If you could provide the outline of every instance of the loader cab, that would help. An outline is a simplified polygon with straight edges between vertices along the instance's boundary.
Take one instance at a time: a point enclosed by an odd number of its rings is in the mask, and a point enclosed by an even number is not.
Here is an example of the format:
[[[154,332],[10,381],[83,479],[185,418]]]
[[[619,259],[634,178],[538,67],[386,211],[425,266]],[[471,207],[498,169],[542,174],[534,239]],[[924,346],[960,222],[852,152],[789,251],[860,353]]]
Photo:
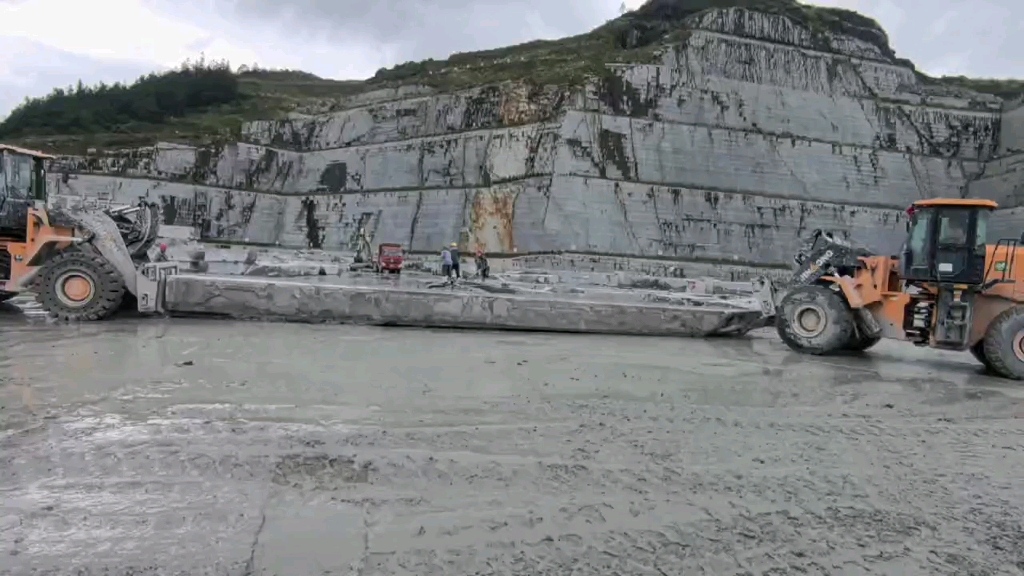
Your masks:
[[[984,200],[962,199],[935,199],[916,202],[907,210],[910,220],[908,237],[900,258],[900,269],[902,278],[909,281],[979,285],[985,281],[987,226],[990,215],[997,206],[995,202]]]
[[[24,240],[26,230],[28,209],[37,202],[45,202],[47,197],[46,188],[45,161],[53,157],[41,152],[0,144],[0,237],[19,241]]]

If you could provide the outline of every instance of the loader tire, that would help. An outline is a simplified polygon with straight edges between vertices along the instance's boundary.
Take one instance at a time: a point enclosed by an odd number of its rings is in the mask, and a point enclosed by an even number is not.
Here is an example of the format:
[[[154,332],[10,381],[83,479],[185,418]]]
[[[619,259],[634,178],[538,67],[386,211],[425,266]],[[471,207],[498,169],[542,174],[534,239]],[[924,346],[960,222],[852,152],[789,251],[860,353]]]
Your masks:
[[[11,254],[5,249],[0,249],[0,280],[10,280],[11,270]],[[4,302],[13,298],[19,293],[0,290],[0,303]]]
[[[110,263],[100,256],[76,250],[60,252],[46,264],[39,274],[36,286],[36,300],[50,316],[63,321],[93,321],[105,319],[118,309],[125,295],[125,284],[120,275]]]
[[[794,351],[816,355],[829,354],[847,349],[855,334],[855,321],[852,313],[841,294],[823,286],[811,285],[793,289],[783,299],[778,309],[776,320],[776,328],[781,339]]]
[[[877,344],[883,338],[879,335],[873,336],[864,336],[854,333],[846,347],[847,350],[859,352],[865,351]]]
[[[11,254],[5,249],[0,248],[0,280],[10,280],[11,270]]]
[[[995,372],[991,363],[985,355],[985,341],[983,338],[969,349],[973,357],[979,362],[984,365],[987,370]]]
[[[1024,380],[1024,306],[1014,306],[999,314],[991,323],[985,333],[983,349],[985,357],[991,370],[998,375],[1012,380]]]

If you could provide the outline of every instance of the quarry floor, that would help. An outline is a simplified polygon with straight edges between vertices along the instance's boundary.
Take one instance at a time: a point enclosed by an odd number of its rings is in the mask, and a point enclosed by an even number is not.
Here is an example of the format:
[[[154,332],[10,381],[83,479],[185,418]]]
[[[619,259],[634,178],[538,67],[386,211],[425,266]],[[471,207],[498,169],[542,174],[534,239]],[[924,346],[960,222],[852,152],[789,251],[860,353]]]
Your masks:
[[[48,326],[0,316],[0,574],[248,574],[294,576],[336,574],[678,575],[683,574],[1022,574],[1024,565],[1024,385],[986,377],[971,357],[884,342],[864,356],[823,359],[792,354],[769,332],[735,340],[697,340],[132,319],[75,326]]]

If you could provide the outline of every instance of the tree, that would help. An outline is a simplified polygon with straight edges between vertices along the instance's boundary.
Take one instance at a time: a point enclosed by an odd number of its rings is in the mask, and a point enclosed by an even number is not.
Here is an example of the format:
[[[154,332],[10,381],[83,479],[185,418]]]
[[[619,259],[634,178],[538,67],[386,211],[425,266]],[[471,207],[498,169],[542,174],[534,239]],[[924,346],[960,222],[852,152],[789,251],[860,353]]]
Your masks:
[[[144,124],[151,125],[165,123],[172,118],[207,109],[212,106],[233,103],[242,99],[238,79],[226,61],[207,61],[203,55],[196,61],[186,60],[179,68],[160,74],[152,73],[140,78],[130,85],[121,84],[88,86],[81,81],[66,89],[56,88],[46,97],[29,99],[14,109],[0,125],[0,139],[30,135],[77,134],[128,130],[132,125]]]

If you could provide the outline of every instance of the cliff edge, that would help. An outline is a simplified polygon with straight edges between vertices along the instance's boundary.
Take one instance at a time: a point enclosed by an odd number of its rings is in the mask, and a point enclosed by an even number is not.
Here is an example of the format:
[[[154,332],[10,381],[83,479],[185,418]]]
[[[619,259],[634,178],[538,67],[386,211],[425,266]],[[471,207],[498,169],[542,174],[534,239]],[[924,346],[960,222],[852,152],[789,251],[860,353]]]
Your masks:
[[[816,227],[836,230],[876,250],[894,253],[905,234],[903,209],[915,199],[940,196],[992,198],[1003,207],[994,226],[999,233],[1020,236],[1020,150],[1024,150],[1024,109],[997,95],[930,81],[892,53],[884,31],[874,21],[852,12],[810,7],[787,1],[653,1],[583,36],[400,66],[380,72],[348,96],[285,119],[245,122],[237,142],[204,146],[164,143],[149,147],[65,157],[53,165],[53,188],[60,196],[129,202],[145,196],[163,203],[165,224],[195,226],[210,240],[331,249],[354,247],[357,230],[364,227],[377,242],[400,242],[417,251],[431,252],[460,237],[472,247],[498,253],[564,251],[762,267],[787,266],[801,237]]]

